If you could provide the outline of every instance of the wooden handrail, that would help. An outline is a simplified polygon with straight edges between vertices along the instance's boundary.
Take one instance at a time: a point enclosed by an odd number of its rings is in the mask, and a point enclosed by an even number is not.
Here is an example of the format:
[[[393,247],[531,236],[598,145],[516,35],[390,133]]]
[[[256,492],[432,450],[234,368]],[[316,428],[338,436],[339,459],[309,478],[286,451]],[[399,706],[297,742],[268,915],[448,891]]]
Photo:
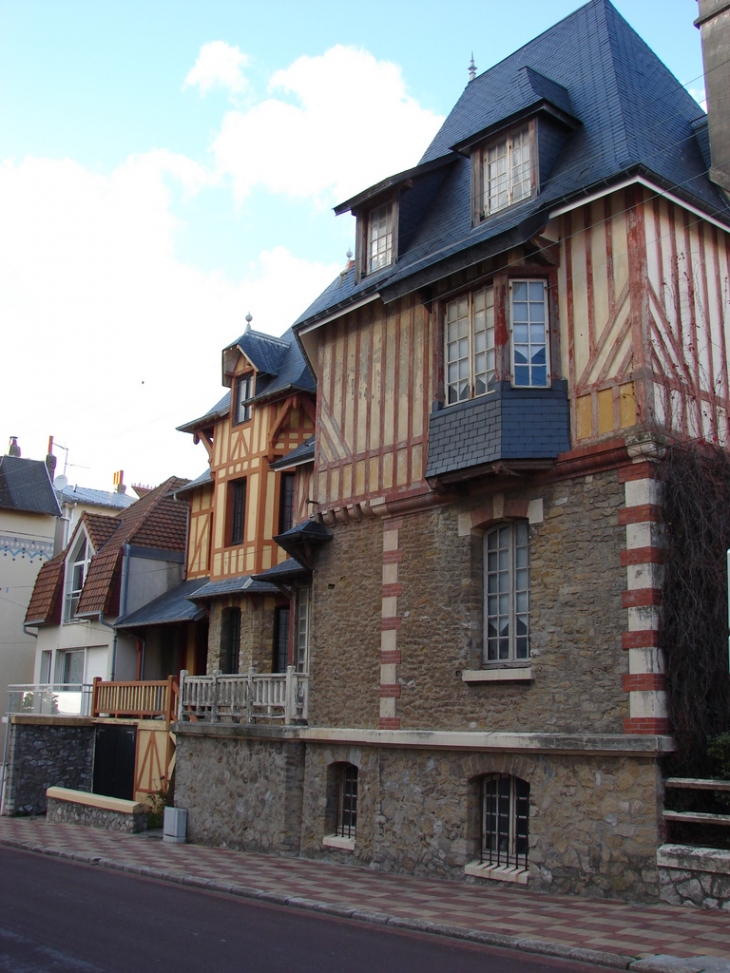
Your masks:
[[[98,717],[104,714],[114,718],[126,717],[130,718],[163,717],[168,724],[174,721],[177,707],[178,684],[177,677],[169,676],[166,680],[148,681],[113,681],[105,682],[98,677],[94,679],[93,686],[91,716]]]

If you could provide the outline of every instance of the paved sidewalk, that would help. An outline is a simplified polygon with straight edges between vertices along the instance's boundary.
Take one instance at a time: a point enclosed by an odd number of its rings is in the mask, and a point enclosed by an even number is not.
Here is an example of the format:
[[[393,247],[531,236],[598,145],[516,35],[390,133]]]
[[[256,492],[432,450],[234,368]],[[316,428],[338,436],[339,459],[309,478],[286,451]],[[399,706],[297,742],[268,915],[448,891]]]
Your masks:
[[[363,920],[440,934],[646,973],[701,973],[730,973],[730,914],[662,905],[640,906],[602,900],[537,894],[510,886],[472,885],[380,873],[361,868],[192,845],[164,844],[158,836],[120,834],[77,825],[46,823],[43,818],[0,818],[0,844],[208,889]]]

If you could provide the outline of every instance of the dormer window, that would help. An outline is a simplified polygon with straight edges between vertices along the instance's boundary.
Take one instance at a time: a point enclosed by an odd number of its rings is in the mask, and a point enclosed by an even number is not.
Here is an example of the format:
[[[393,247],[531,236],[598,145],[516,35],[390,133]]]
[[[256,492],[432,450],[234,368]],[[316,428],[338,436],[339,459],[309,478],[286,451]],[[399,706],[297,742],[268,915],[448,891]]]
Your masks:
[[[84,535],[82,534],[79,542],[76,546],[71,558],[67,561],[66,576],[66,589],[64,617],[66,621],[72,621],[76,616],[79,602],[93,552]]]
[[[536,153],[534,143],[534,123],[531,122],[510,133],[501,135],[478,148],[473,154],[474,178],[474,225],[498,212],[535,195],[536,191]]]
[[[251,406],[249,401],[253,395],[253,389],[254,377],[252,373],[244,376],[237,378],[235,384],[235,395],[234,424],[239,424],[251,420]]]
[[[366,216],[366,225],[363,271],[364,275],[372,274],[392,264],[395,258],[395,203],[391,201],[371,209]]]

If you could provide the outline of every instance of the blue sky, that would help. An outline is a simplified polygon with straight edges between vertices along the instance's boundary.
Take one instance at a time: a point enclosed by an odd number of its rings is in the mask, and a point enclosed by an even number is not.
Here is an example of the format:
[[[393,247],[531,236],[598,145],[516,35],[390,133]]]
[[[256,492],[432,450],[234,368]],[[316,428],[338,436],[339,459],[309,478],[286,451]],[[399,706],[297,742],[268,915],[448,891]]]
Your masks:
[[[68,478],[83,485],[110,488],[114,469],[123,468],[127,482],[157,483],[168,475],[196,476],[205,466],[205,455],[174,427],[200,414],[220,396],[220,349],[243,331],[247,310],[259,329],[280,334],[338,271],[355,236],[352,218],[333,216],[331,206],[387,174],[414,165],[466,84],[470,53],[481,73],[582,4],[573,0],[468,0],[367,3],[218,0],[184,1],[0,0],[0,317],[3,333],[3,380],[0,384],[0,445],[17,434],[25,456],[41,458],[49,434],[68,449]],[[702,63],[695,0],[615,0],[618,10],[697,98],[702,96]]]

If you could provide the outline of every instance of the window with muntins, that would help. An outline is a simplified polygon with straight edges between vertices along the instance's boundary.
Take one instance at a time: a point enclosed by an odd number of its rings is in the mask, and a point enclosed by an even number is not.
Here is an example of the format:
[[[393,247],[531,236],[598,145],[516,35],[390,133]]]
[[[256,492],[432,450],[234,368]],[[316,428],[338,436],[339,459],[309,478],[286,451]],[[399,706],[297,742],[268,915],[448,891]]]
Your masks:
[[[394,204],[390,202],[370,210],[367,219],[366,248],[364,266],[364,274],[371,274],[393,263],[394,259]]]
[[[358,768],[350,764],[343,764],[340,771],[338,783],[336,822],[335,834],[340,837],[354,838],[356,833],[357,811]]]
[[[485,587],[484,610],[485,623],[484,664],[489,665],[528,662],[530,655],[530,578],[528,525],[526,521],[516,521],[495,527],[486,534],[484,540],[484,565]]]
[[[229,485],[230,521],[230,527],[229,546],[241,545],[244,540],[246,497],[246,478],[232,481]]]
[[[247,401],[253,396],[253,389],[254,377],[251,373],[236,379],[235,388],[234,424],[239,424],[251,420],[251,405]]]
[[[475,152],[475,224],[502,210],[531,197],[536,191],[533,136],[532,124],[528,124],[485,145]]]
[[[528,868],[529,829],[529,783],[519,778],[504,774],[488,775],[482,779],[481,860],[484,864],[522,868]]]
[[[512,376],[514,385],[522,387],[544,387],[548,385],[549,378],[547,348],[547,289],[546,282],[542,280],[511,280],[510,285],[510,309],[512,340]]]
[[[76,616],[79,602],[92,555],[91,549],[85,538],[83,538],[71,561],[67,566],[66,594],[64,615],[67,621],[73,620]]]
[[[301,673],[308,673],[309,664],[309,636],[311,588],[299,588],[296,593],[295,606],[294,655],[297,671]]]
[[[295,473],[282,473],[280,487],[279,520],[279,533],[283,533],[291,528],[294,522],[295,490]]]
[[[494,387],[495,367],[494,288],[490,285],[474,292],[463,295],[447,304],[445,318],[447,403],[450,404],[485,394]]]
[[[272,672],[279,673],[285,673],[288,665],[289,630],[290,626],[290,608],[286,606],[279,606],[274,609],[274,631]]]

